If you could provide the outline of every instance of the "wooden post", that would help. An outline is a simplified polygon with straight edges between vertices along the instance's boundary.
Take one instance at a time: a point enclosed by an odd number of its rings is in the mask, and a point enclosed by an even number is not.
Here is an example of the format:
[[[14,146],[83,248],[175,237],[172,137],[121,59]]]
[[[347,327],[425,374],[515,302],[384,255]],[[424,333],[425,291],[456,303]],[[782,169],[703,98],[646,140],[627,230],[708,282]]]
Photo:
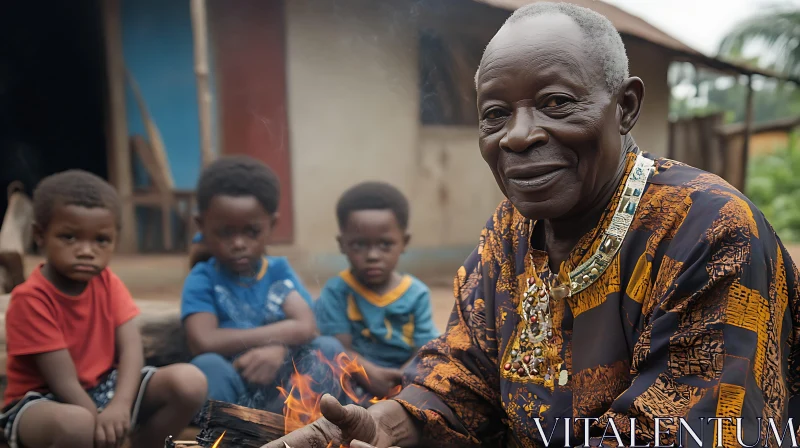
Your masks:
[[[675,152],[676,142],[675,142],[677,131],[676,133],[677,125],[676,121],[668,120],[668,148],[666,158],[671,159],[675,159]]]
[[[745,124],[743,136],[743,147],[740,185],[738,186],[740,191],[744,192],[746,184],[747,168],[749,159],[750,139],[752,133],[754,108],[753,100],[754,92],[752,84],[753,78],[752,74],[748,76],[748,87],[746,99]]]
[[[133,177],[126,119],[125,76],[122,40],[121,11],[120,0],[106,0],[101,2],[103,10],[103,24],[105,36],[106,66],[108,85],[107,128],[107,150],[109,162],[109,177],[122,200],[121,221],[121,231],[118,247],[121,252],[131,253],[137,250],[135,212],[132,200],[133,184]]]
[[[33,208],[31,199],[24,192],[24,187],[21,182],[15,181],[8,186],[8,205],[0,227],[0,293],[10,293],[13,288],[25,281],[24,256],[32,241],[32,226],[34,218]]]
[[[208,40],[206,5],[205,0],[191,0],[191,15],[193,31],[194,45],[195,72],[196,76],[199,116],[201,144],[201,160],[204,167],[214,160],[214,152],[212,148],[212,138],[211,95],[209,85]]]
[[[218,448],[240,447],[245,448],[259,448],[268,443],[284,436],[284,418],[280,415],[212,400],[208,405],[204,418],[203,428],[197,438],[201,446],[210,447],[224,432],[225,434]]]

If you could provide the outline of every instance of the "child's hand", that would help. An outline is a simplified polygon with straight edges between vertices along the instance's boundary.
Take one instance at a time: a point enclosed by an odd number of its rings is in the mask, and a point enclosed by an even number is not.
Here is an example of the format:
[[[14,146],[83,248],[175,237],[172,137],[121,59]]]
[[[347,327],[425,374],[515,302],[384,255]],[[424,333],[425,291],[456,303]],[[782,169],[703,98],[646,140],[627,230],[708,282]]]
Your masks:
[[[284,346],[278,345],[271,345],[252,349],[237,358],[234,362],[234,366],[241,374],[246,381],[252,384],[265,385],[269,385],[273,383],[279,370],[283,364],[287,354],[287,350]]]
[[[97,417],[95,431],[95,448],[105,448],[120,447],[124,442],[130,426],[131,415],[129,407],[124,405],[117,405],[112,401]]]
[[[368,372],[369,382],[363,386],[374,396],[380,398],[388,397],[392,390],[402,383],[403,372],[399,369],[385,368],[376,366],[371,372]]]

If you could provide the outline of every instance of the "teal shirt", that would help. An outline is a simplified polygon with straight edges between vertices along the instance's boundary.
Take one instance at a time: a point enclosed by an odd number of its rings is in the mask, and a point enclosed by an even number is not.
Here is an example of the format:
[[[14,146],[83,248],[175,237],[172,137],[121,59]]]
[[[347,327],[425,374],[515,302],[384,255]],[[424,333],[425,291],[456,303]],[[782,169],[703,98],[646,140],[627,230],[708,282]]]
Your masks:
[[[433,323],[430,292],[426,285],[410,275],[405,275],[398,286],[382,296],[375,293],[359,283],[348,270],[328,281],[315,304],[315,312],[319,330],[323,335],[334,336],[341,334],[350,334],[353,338],[353,349],[368,360],[384,367],[400,367],[409,360],[413,352],[433,339],[439,336],[439,332]]]

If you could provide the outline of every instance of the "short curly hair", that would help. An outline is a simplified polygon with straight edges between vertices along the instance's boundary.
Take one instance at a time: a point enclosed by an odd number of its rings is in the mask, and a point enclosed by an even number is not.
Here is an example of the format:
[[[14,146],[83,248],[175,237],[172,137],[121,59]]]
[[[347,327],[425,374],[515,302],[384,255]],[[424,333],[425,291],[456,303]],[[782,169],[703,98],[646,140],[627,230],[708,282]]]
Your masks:
[[[102,208],[107,209],[113,213],[118,229],[121,225],[121,206],[119,197],[115,189],[101,177],[86,171],[74,169],[61,172],[44,178],[36,187],[33,194],[33,207],[35,223],[42,229],[46,229],[50,223],[54,209],[58,206],[74,205],[89,208]]]
[[[389,210],[393,212],[401,229],[405,231],[408,227],[409,215],[409,205],[406,197],[395,187],[385,182],[369,181],[357,184],[344,192],[338,201],[336,208],[337,218],[340,229],[345,227],[350,214],[355,211],[366,210]]]
[[[549,14],[563,14],[570,18],[577,24],[584,34],[585,51],[588,57],[595,58],[602,67],[604,80],[608,91],[615,94],[629,75],[629,61],[624,44],[620,35],[610,20],[601,14],[590,9],[565,2],[536,2],[521,7],[508,17],[504,25],[506,26],[521,22],[527,19]],[[475,83],[477,88],[480,66],[475,76]]]
[[[266,164],[247,156],[227,156],[218,159],[205,168],[201,174],[197,187],[197,199],[199,212],[204,213],[208,208],[213,197],[222,195],[238,197],[245,196],[254,196],[270,216],[276,213],[279,205],[280,185],[277,175]]]

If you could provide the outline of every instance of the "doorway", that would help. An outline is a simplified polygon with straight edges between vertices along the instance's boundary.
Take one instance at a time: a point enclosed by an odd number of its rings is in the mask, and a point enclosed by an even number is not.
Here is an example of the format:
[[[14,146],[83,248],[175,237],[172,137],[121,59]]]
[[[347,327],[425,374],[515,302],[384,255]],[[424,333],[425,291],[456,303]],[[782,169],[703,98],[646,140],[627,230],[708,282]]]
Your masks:
[[[107,178],[107,166],[105,108],[106,74],[100,0],[75,0],[68,2],[59,1],[37,2],[9,2],[0,16],[0,41],[5,42],[0,51],[0,189],[0,210],[4,213],[7,206],[6,189],[12,181],[21,181],[29,195],[43,177],[68,169],[79,168]]]

